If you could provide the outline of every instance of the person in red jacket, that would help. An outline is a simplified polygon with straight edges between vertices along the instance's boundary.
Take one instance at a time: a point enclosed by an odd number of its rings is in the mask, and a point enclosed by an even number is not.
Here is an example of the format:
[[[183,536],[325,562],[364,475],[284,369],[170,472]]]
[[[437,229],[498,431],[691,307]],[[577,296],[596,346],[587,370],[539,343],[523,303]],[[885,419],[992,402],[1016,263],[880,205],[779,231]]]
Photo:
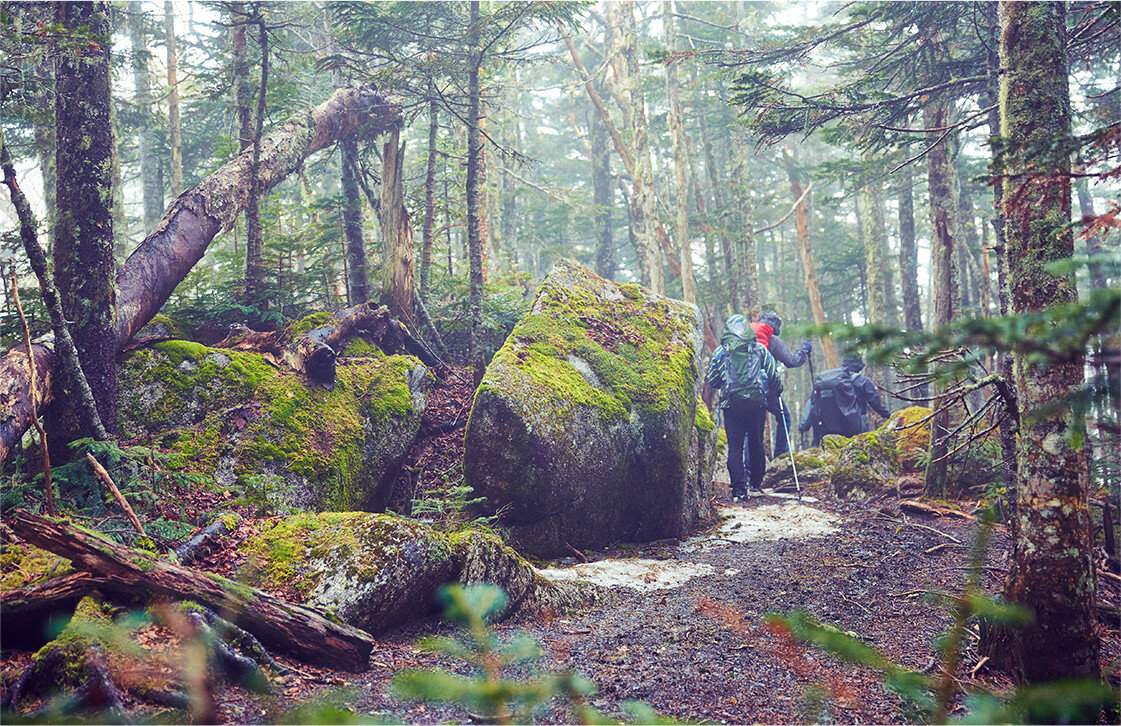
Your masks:
[[[766,347],[777,362],[781,363],[787,368],[797,368],[805,364],[812,353],[812,344],[807,340],[793,353],[779,336],[782,320],[776,313],[768,312],[760,315],[759,320],[750,324],[756,335],[758,341]],[[773,457],[783,456],[789,452],[789,433],[792,416],[779,395],[782,390],[778,390],[772,400],[768,402],[768,409],[776,419]]]

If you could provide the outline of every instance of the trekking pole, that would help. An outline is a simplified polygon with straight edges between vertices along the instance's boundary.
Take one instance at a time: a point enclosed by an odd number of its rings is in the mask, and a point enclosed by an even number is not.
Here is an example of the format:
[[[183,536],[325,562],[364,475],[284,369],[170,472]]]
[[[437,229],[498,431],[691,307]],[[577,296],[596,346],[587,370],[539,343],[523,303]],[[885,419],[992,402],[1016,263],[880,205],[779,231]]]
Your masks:
[[[794,480],[796,485],[797,497],[800,502],[802,494],[796,468],[793,447],[789,445],[790,439],[787,418],[788,408],[780,396],[780,409],[781,413],[780,418],[782,422],[788,443],[788,452],[790,455]]]

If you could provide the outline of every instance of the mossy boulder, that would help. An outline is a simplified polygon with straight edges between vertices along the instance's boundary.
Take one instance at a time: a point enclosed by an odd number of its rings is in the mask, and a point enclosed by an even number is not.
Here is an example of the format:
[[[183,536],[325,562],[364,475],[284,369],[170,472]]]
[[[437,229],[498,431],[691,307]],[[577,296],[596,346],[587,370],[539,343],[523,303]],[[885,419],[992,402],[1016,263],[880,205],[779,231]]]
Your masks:
[[[363,509],[384,510],[398,465],[416,436],[425,404],[426,369],[411,356],[340,358],[334,388],[329,391],[289,371],[282,371],[256,353],[210,348],[190,341],[168,340],[132,352],[118,370],[120,429],[124,437],[152,436],[159,443],[181,454],[184,467],[196,473],[215,476],[220,485],[250,487],[274,503],[308,509],[333,510]]]
[[[896,447],[900,468],[903,473],[921,472],[925,470],[929,451],[931,427],[929,418],[932,410],[926,407],[912,406],[892,413],[889,419],[881,428],[895,433]]]
[[[794,452],[794,463],[797,468],[798,484],[804,487],[808,483],[824,481],[830,479],[833,469],[839,458],[839,450],[820,447]],[[761,486],[765,489],[795,489],[794,474],[790,454],[774,458],[769,462]]]
[[[898,455],[896,449],[896,434],[885,425],[881,428],[852,437],[841,451],[830,478],[831,487],[835,495],[842,498],[866,498],[894,488],[900,472]]]
[[[241,550],[257,563],[250,584],[288,592],[310,605],[335,613],[342,621],[373,633],[407,620],[437,612],[437,590],[444,584],[459,582],[466,584],[485,582],[501,586],[509,596],[508,612],[547,606],[560,607],[586,603],[595,596],[593,590],[557,585],[538,575],[531,565],[493,534],[469,530],[448,536],[414,520],[383,514],[351,512],[296,515],[275,521],[241,545]]]
[[[698,398],[701,328],[696,307],[651,293],[636,285],[612,283],[569,261],[559,261],[543,282],[533,305],[495,355],[476,394],[466,433],[465,478],[485,502],[484,511],[498,516],[516,548],[540,556],[553,556],[569,549],[598,547],[614,541],[641,541],[684,536],[712,514],[709,490],[713,460],[712,421]]]

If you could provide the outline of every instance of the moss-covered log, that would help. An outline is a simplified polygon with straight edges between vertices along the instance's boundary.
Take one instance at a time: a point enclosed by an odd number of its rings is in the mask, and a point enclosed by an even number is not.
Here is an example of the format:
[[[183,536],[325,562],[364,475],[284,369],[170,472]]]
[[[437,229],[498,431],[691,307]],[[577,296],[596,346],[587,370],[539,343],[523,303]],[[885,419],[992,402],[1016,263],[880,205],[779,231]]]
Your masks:
[[[0,611],[4,615],[0,620],[0,638],[8,648],[17,645],[35,647],[44,642],[45,626],[58,614],[71,612],[76,604],[84,597],[95,591],[102,583],[100,579],[86,572],[76,572],[57,577],[25,587],[0,590]]]
[[[311,608],[286,603],[251,587],[214,575],[201,573],[167,562],[78,530],[64,520],[56,520],[17,510],[5,521],[15,533],[26,541],[67,558],[79,569],[99,575],[108,588],[130,592],[146,590],[153,594],[195,601],[213,610],[227,614],[230,620],[258,638],[266,645],[306,662],[354,671],[365,671],[374,642],[368,633],[353,627],[330,621]]]
[[[117,321],[114,348],[118,350],[157,313],[181,281],[205,253],[210,242],[220,231],[230,228],[250,195],[252,159],[250,152],[243,152],[174,201],[158,225],[129,257],[117,278]],[[400,124],[400,107],[367,86],[337,90],[328,101],[283,123],[261,140],[261,156],[257,179],[258,189],[265,193],[295,170],[308,155],[360,130],[372,135]],[[0,397],[0,461],[4,458],[31,424],[29,407],[10,404],[27,398],[30,386],[25,352],[13,350],[0,362],[0,379],[4,382]],[[34,395],[41,411],[51,399],[50,377],[45,368],[54,364],[54,359],[36,357],[40,384]]]

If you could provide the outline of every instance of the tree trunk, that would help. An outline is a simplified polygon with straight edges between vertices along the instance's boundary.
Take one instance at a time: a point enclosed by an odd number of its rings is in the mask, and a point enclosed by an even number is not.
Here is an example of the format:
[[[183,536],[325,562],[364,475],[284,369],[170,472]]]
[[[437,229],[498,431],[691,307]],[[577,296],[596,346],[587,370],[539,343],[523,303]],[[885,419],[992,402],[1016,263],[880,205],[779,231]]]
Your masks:
[[[432,258],[432,249],[434,241],[435,201],[435,184],[436,160],[438,153],[437,139],[438,129],[438,102],[431,83],[428,90],[432,95],[429,102],[429,124],[425,182],[425,197],[424,218],[422,230],[422,249],[421,253],[419,294],[422,302],[427,302]]]
[[[923,331],[918,276],[918,259],[915,232],[913,185],[913,166],[907,165],[900,172],[900,182],[898,190],[900,249],[900,274],[902,293],[904,325],[908,331]]]
[[[56,197],[59,211],[53,255],[55,281],[83,371],[93,391],[101,421],[110,433],[117,430],[116,393],[116,351],[117,295],[115,275],[111,169],[112,139],[110,112],[109,5],[103,2],[87,3],[61,3],[55,6],[55,21],[74,31],[84,27],[106,41],[100,44],[92,43],[73,54],[59,54],[56,58],[56,131],[58,138],[57,175]],[[48,416],[52,459],[60,463],[69,459],[67,443],[82,436],[93,437],[96,433],[79,423],[77,382],[67,377],[61,380],[63,392]]]
[[[360,304],[370,299],[370,288],[366,249],[363,229],[362,208],[362,199],[357,177],[360,172],[358,165],[358,146],[355,138],[341,139],[338,144],[340,152],[340,181],[343,200],[342,210],[344,234],[346,239],[348,271],[348,299],[351,304]],[[383,200],[383,216],[386,212]],[[388,158],[385,166],[388,170]],[[383,195],[385,187],[383,181]]]
[[[825,325],[826,319],[821,300],[815,269],[808,223],[808,208],[800,181],[789,155],[784,155],[792,194],[795,200],[801,200],[796,203],[795,216],[796,231],[803,267],[807,292],[815,325]],[[840,368],[840,361],[830,336],[824,335],[819,338],[819,343],[822,349],[827,368]]]
[[[674,163],[675,197],[677,245],[681,265],[682,299],[687,303],[696,304],[696,294],[691,242],[688,220],[688,187],[686,177],[687,165],[686,161],[685,136],[682,123],[677,76],[677,65],[671,58],[666,64],[666,88],[669,107],[669,124],[672,136]],[[675,33],[673,0],[663,0],[663,14],[665,27],[666,49],[673,49],[676,41]]]
[[[887,234],[882,195],[878,180],[865,184],[861,191],[861,201],[863,208],[863,238],[865,265],[865,277],[867,281],[869,322],[874,325],[887,325],[886,294],[885,286],[890,283],[890,277],[885,274],[886,261]],[[886,384],[884,369],[875,365],[868,373],[876,385],[882,387]]]
[[[731,233],[732,267],[728,273],[739,281],[737,287],[740,294],[739,298],[733,301],[734,310],[751,320],[757,320],[761,313],[760,294],[760,281],[752,204],[749,188],[751,181],[748,175],[747,152],[743,144],[737,144],[737,163],[733,172],[732,191],[735,206],[732,217],[735,221],[736,230]]]
[[[67,523],[17,510],[6,518],[6,523],[19,537],[36,546],[71,560],[76,568],[99,576],[105,588],[133,595],[138,591],[146,590],[154,595],[194,601],[217,612],[229,613],[229,620],[258,638],[264,644],[312,664],[341,668],[353,672],[366,671],[374,640],[366,631],[330,621],[311,608],[281,601],[263,592],[229,580],[185,568],[78,530]]]
[[[1089,261],[1089,283],[1091,288],[1101,288],[1107,285],[1106,276],[1102,261],[1105,251],[1102,246],[1102,237],[1098,234],[1094,234],[1086,238],[1086,248]],[[1088,222],[1096,217],[1092,198],[1089,193],[1087,179],[1079,179],[1075,184],[1079,205],[1079,211],[1083,221]]]
[[[956,298],[953,274],[953,259],[956,231],[954,226],[955,206],[952,190],[953,172],[949,156],[949,145],[946,140],[940,140],[928,154],[928,179],[931,216],[931,240],[933,313],[930,328],[937,330],[948,324],[954,317],[953,303]],[[941,395],[946,387],[942,384],[935,384],[934,412],[931,424],[930,452],[924,487],[924,496],[941,498],[946,495],[948,476],[948,437],[951,416],[950,401]],[[924,120],[927,128],[940,128],[947,125],[949,107],[942,102],[927,106],[924,112]]]
[[[611,176],[610,160],[607,133],[602,120],[594,110],[588,113],[591,154],[594,215],[593,220],[595,232],[595,272],[605,279],[613,280],[616,270],[612,223],[612,205],[614,194],[614,186]]]
[[[163,219],[128,259],[117,277],[117,323],[109,337],[117,351],[160,310],[176,287],[205,253],[208,245],[219,231],[231,229],[248,196],[251,157],[243,152],[172,203]],[[328,101],[277,126],[263,141],[259,172],[260,188],[266,192],[299,167],[307,156],[362,128],[371,135],[400,125],[400,109],[366,86],[338,90]],[[4,459],[30,425],[30,407],[24,404],[30,394],[26,354],[20,345],[0,358],[0,400],[11,403],[0,418],[0,460]],[[55,398],[52,382],[53,352],[34,345],[38,386],[35,395],[40,412]]]
[[[184,190],[182,147],[180,127],[179,95],[177,70],[178,56],[174,8],[171,0],[164,0],[164,17],[167,58],[168,108],[168,142],[170,150],[171,196],[178,197]]]
[[[413,326],[416,322],[414,272],[414,240],[411,222],[404,201],[404,186],[403,182],[405,142],[399,140],[399,132],[394,130],[383,146],[383,165],[381,195],[382,229],[382,277],[383,295],[393,313]]]
[[[129,0],[129,24],[133,58],[133,78],[135,89],[134,103],[140,126],[138,134],[138,152],[140,167],[142,202],[142,234],[146,234],[156,226],[163,212],[163,191],[158,187],[157,172],[155,125],[152,113],[151,75],[149,69],[150,53],[148,49],[148,39],[144,29],[144,16],[143,3],[139,0]]]
[[[1043,413],[1043,408],[1069,395],[1083,380],[1083,361],[1039,365],[1018,354],[1015,364],[1015,380],[1022,414],[1018,451],[1018,512],[1020,524],[1005,592],[1006,600],[1024,605],[1034,613],[1034,621],[1013,636],[1025,680],[1035,683],[1082,677],[1098,680],[1100,674],[1091,519],[1088,501],[1087,448],[1071,446],[1071,432],[1080,425],[1069,407]],[[1003,201],[1013,314],[1042,310],[1077,299],[1074,275],[1055,275],[1045,269],[1048,263],[1069,259],[1073,253],[1073,238],[1069,225],[1071,206],[1069,157],[1042,156],[1023,145],[1050,143],[1070,135],[1070,106],[1066,52],[1065,7],[1062,3],[1001,2],[999,8],[1001,35],[1001,130],[1010,149],[1000,170],[1006,176]]]
[[[259,186],[256,171],[260,164],[262,136],[267,94],[269,65],[268,34],[267,27],[258,7],[253,15],[258,27],[261,64],[260,77],[252,137],[251,152],[250,191],[245,207],[246,233],[246,245],[245,302],[247,306],[256,309],[257,322],[268,307],[266,284],[267,269],[264,257],[264,236],[260,213],[260,200],[265,193]]]
[[[469,0],[470,20],[467,51],[469,55],[466,184],[467,235],[469,264],[469,298],[468,302],[469,350],[469,360],[474,369],[475,384],[481,382],[485,367],[481,338],[482,331],[483,241],[480,236],[480,183],[482,155],[482,144],[479,125],[481,97],[479,76],[482,59],[479,28],[480,16],[479,0]]]

